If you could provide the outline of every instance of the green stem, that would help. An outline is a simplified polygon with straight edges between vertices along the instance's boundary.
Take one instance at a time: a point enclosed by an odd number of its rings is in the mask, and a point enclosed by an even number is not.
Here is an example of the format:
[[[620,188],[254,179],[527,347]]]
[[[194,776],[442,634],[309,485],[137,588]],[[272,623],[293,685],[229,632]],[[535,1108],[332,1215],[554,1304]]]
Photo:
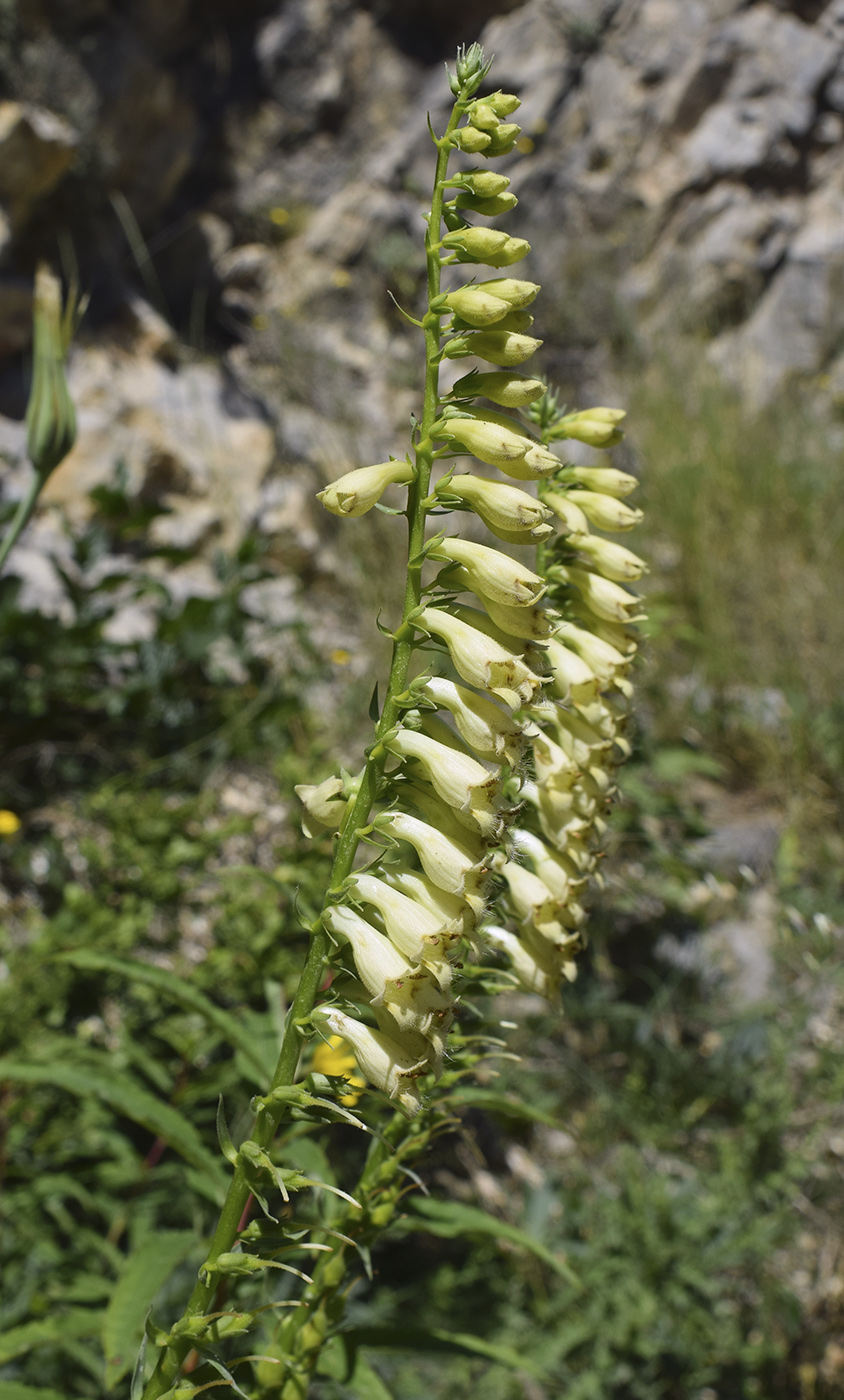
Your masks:
[[[438,415],[440,316],[429,310],[423,321],[426,361],[423,413],[416,452],[416,475],[408,490],[408,567],[402,619],[396,632],[384,705],[357,791],[336,848],[326,904],[330,902],[352,870],[360,841],[379,790],[388,754],[382,741],[398,720],[415,644],[411,617],[421,603],[423,555],[430,479],[435,450],[431,432]],[[305,964],[289,1016],[271,1088],[294,1083],[304,1033],[322,983],[329,944],[321,917],[315,923]],[[194,1286],[180,1326],[208,1312],[218,1283],[213,1267],[220,1255],[232,1250],[250,1193],[244,1167],[236,1166],[207,1257],[205,1273]],[[428,305],[439,295],[442,264],[437,251],[443,204],[443,184],[452,147],[450,138],[471,96],[465,95],[456,100],[445,135],[437,142],[438,153],[433,194],[426,235]],[[195,1340],[187,1335],[175,1337],[161,1352],[157,1366],[143,1393],[143,1400],[157,1400],[176,1383],[183,1363]],[[258,1117],[250,1139],[262,1150],[268,1150],[286,1109],[283,1104],[269,1106]]]
[[[20,501],[12,519],[5,537],[0,545],[0,569],[1,571],[11,550],[17,541],[32,515],[39,493],[45,481],[34,471],[27,489]]]

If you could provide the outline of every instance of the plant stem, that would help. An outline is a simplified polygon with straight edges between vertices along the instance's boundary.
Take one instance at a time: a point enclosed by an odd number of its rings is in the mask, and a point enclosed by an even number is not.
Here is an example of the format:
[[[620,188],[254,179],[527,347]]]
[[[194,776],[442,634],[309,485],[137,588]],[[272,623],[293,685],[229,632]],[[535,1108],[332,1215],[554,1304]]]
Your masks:
[[[426,361],[423,413],[416,450],[416,475],[408,490],[408,570],[401,624],[396,631],[384,705],[360,781],[335,852],[326,904],[351,873],[363,830],[367,827],[388,755],[382,741],[398,721],[415,644],[411,617],[421,602],[428,489],[435,452],[431,431],[438,414],[440,315],[429,309],[440,291],[441,261],[438,251],[444,188],[451,145],[450,138],[469,100],[469,95],[457,97],[444,137],[439,140],[435,179],[426,235],[428,311],[423,321]],[[321,916],[312,927],[307,958],[290,1012],[271,1088],[293,1084],[298,1066],[303,1034],[321,986],[329,944]],[[212,1266],[235,1242],[250,1190],[243,1165],[236,1166],[206,1260],[205,1271],[193,1289],[179,1328],[208,1312],[218,1282]],[[194,1335],[175,1336],[162,1351],[157,1366],[143,1393],[143,1400],[157,1400],[176,1383],[182,1364],[197,1339]],[[268,1150],[286,1109],[284,1104],[270,1105],[258,1117],[250,1139],[259,1149]]]
[[[34,471],[26,491],[22,497],[11,521],[7,532],[0,546],[0,570],[2,570],[10,552],[30,519],[44,480]]]

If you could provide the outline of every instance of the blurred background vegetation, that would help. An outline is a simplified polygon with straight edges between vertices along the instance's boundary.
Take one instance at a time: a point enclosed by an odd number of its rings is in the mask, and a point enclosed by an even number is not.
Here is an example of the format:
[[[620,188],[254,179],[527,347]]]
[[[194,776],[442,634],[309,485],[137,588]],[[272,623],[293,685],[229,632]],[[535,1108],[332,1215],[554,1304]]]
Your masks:
[[[90,3],[74,18],[64,6],[2,7],[7,53],[26,56],[24,92],[6,75],[9,102],[51,102],[78,125],[82,152],[108,149],[62,52],[84,54],[108,122],[117,120],[99,63],[113,32],[161,76],[160,101],[206,134],[162,208],[145,204],[138,154],[122,173],[87,156],[33,211],[33,250],[48,252],[71,226],[96,294],[74,373],[83,408],[97,403],[96,353],[129,382],[214,384],[221,459],[234,421],[275,444],[233,531],[217,477],[199,486],[168,435],[167,409],[94,452],[95,418],[81,415],[82,456],[26,544],[28,564],[0,579],[0,919],[0,1055],[17,1070],[0,1081],[1,1263],[0,1400],[125,1396],[144,1321],[130,1299],[155,1294],[155,1318],[166,1322],[189,1286],[217,1212],[215,1112],[222,1093],[234,1137],[275,1048],[302,958],[301,922],[325,885],[329,846],[301,838],[292,789],[359,753],[378,645],[373,613],[389,603],[396,553],[394,521],[312,524],[309,500],[326,475],[397,445],[418,388],[415,357],[382,288],[414,303],[421,269],[403,202],[417,199],[415,166],[378,174],[394,194],[366,221],[351,201],[334,218],[340,249],[318,227],[317,177],[340,199],[379,143],[360,134],[361,34],[369,24],[380,74],[424,110],[430,67],[454,41],[447,15],[336,3],[328,58],[316,6],[265,4],[251,21],[218,4],[205,30],[192,5],[117,7]],[[646,520],[633,543],[652,562],[634,756],[622,779],[587,955],[560,1017],[535,998],[512,994],[492,1007],[518,1057],[482,1067],[489,1103],[468,1108],[421,1168],[444,1214],[400,1221],[351,1290],[348,1318],[368,1358],[349,1389],[343,1355],[329,1349],[316,1398],[566,1400],[835,1400],[844,1395],[844,1082],[844,838],[842,409],[821,360],[762,400],[712,365],[711,341],[751,319],[765,282],[722,280],[697,322],[651,340],[624,297],[622,243],[603,209],[603,242],[544,251],[546,368],[572,402],[623,401],[631,417],[616,463],[637,473]],[[565,44],[583,93],[592,69],[648,7],[569,6]],[[306,1139],[292,1126],[284,1159],[342,1187],[353,1178],[357,1149],[342,1132]],[[15,434],[26,349],[19,344],[0,373],[9,519],[22,467]],[[210,259],[211,224],[189,223],[204,300],[192,297],[174,226],[199,208],[233,228],[234,245]],[[492,47],[524,35],[531,62],[540,20],[561,7],[493,5]],[[281,81],[291,63],[301,68],[299,129],[272,116]],[[804,173],[779,174],[789,199],[825,149],[818,127],[797,139]],[[806,29],[820,35],[825,6],[752,6]],[[128,187],[139,219],[106,220],[109,193]],[[280,269],[286,258],[299,278],[320,277],[295,305]],[[50,53],[69,84],[63,98],[42,82]],[[457,39],[473,39],[489,15],[474,7]],[[816,121],[838,109],[817,77]],[[4,274],[4,296],[27,272],[24,259]],[[230,74],[212,43],[212,30],[229,43]],[[395,107],[367,119],[394,133]],[[757,211],[771,193],[750,171]],[[500,1222],[501,1234],[478,1225],[477,1207]],[[282,1296],[251,1284],[247,1302]],[[73,212],[73,190],[96,194]]]

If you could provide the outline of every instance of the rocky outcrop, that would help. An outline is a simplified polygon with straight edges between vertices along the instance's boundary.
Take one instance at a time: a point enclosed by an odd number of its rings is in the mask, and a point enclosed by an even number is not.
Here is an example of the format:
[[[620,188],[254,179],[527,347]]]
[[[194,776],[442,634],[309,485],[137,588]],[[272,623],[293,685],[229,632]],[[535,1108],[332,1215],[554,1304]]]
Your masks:
[[[324,477],[399,448],[418,397],[415,338],[384,290],[413,311],[419,304],[423,272],[419,231],[432,160],[424,114],[441,124],[448,98],[440,65],[457,39],[479,37],[496,57],[495,82],[522,93],[520,151],[504,163],[520,201],[508,231],[532,234],[531,274],[542,282],[546,369],[569,390],[597,393],[611,347],[632,337],[649,353],[666,352],[678,333],[700,338],[723,373],[758,405],[799,377],[844,397],[844,0],[509,0],[463,7],[348,0],[184,0],[124,5],[111,0],[19,6],[0,46],[7,99],[0,104],[0,413],[20,417],[23,403],[20,357],[28,338],[31,274],[39,255],[78,269],[92,306],[71,370],[82,424],[78,448],[50,486],[51,496],[73,506],[122,459],[132,483],[168,508],[155,526],[184,548],[233,539],[250,526],[287,521]],[[309,523],[288,543],[294,567],[314,551]]]

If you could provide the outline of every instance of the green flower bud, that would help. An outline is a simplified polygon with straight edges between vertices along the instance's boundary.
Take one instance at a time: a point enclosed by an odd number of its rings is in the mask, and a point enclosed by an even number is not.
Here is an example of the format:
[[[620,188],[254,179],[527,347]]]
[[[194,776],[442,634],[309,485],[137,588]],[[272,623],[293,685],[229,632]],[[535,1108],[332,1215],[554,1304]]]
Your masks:
[[[467,48],[461,45],[457,50],[456,71],[459,82],[464,89],[473,84],[477,85],[488,70],[489,66],[484,64],[484,51],[480,44],[474,42]]]
[[[460,358],[473,355],[502,367],[516,366],[524,362],[542,346],[542,341],[529,336],[512,332],[478,331],[477,333],[462,335],[447,342],[443,351],[446,358]]]
[[[479,169],[461,173],[447,184],[458,184],[466,188],[470,194],[482,198],[493,198],[503,193],[511,185],[508,177],[486,170]]]
[[[44,481],[71,450],[76,440],[76,414],[66,381],[65,364],[74,313],[70,303],[63,314],[59,280],[42,263],[35,272],[33,378],[26,414],[28,454],[38,477]]]
[[[560,480],[567,484],[581,485],[590,491],[618,498],[623,498],[635,489],[639,484],[636,477],[614,468],[601,466],[577,466],[567,465],[560,474]]]
[[[454,130],[452,138],[456,146],[461,150],[469,154],[477,154],[482,152],[491,145],[491,138],[489,134],[469,125]]]
[[[522,334],[529,331],[535,319],[529,312],[522,310],[508,312],[496,325],[497,330]]]
[[[507,302],[511,309],[516,310],[531,304],[536,298],[541,289],[541,285],[529,281],[507,277],[501,278],[489,279],[482,284],[487,292]]]
[[[437,435],[459,443],[483,462],[503,468],[524,458],[527,451],[534,443],[525,433],[518,431],[520,425],[515,422],[505,427],[481,418],[468,417],[462,418],[449,418]]]
[[[515,208],[519,202],[515,195],[506,193],[495,197],[482,198],[468,194],[459,195],[455,201],[455,208],[462,210],[468,210],[479,214],[485,217],[496,217],[508,212]]]
[[[483,156],[488,159],[494,158],[508,154],[513,150],[516,141],[521,132],[521,127],[512,123],[508,124],[502,123],[491,135],[489,145],[483,149]]]
[[[630,506],[610,495],[600,492],[573,490],[568,492],[568,500],[575,504],[589,521],[598,528],[610,531],[628,530],[637,525],[643,518],[643,512]]]
[[[484,100],[473,103],[467,113],[469,121],[475,126],[482,130],[492,133],[500,126],[499,119],[491,106]]]
[[[458,262],[479,262],[494,267],[509,266],[525,257],[530,250],[530,246],[525,239],[513,238],[498,230],[479,227],[469,227],[448,233],[442,241],[442,246],[455,252]]]
[[[496,602],[514,607],[528,607],[536,603],[547,590],[542,578],[508,556],[490,547],[450,536],[438,547],[437,555],[445,557],[462,566],[469,577],[473,589]]]
[[[507,302],[500,298],[486,292],[482,286],[472,285],[460,288],[446,296],[444,305],[471,326],[480,327],[499,321],[510,314],[510,308]]]
[[[493,111],[498,118],[503,118],[510,115],[521,106],[521,100],[515,95],[498,91],[483,99],[485,103]]]
[[[392,460],[388,462],[351,470],[316,494],[325,508],[334,514],[343,517],[360,517],[374,506],[389,484],[406,484],[414,478],[414,468],[406,462]]]
[[[541,381],[516,374],[511,374],[504,372],[494,372],[480,373],[474,370],[471,375],[465,376],[454,385],[453,393],[457,396],[483,396],[504,407],[519,407],[524,406],[540,398],[545,391],[545,386]]]

